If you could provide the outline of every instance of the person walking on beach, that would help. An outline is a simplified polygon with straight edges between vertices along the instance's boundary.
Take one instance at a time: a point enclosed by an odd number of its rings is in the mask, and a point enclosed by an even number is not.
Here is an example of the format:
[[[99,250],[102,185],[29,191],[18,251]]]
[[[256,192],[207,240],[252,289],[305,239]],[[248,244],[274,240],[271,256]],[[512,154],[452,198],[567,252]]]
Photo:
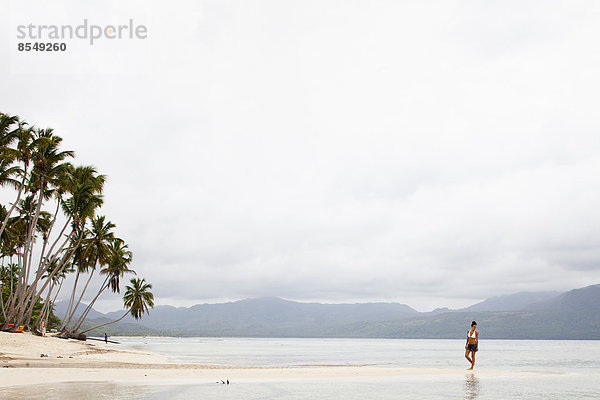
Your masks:
[[[478,350],[478,338],[477,323],[474,321],[472,321],[470,330],[467,331],[467,339],[465,347],[465,358],[471,363],[471,367],[467,370],[473,370],[475,363],[475,354]]]
[[[105,343],[108,343],[108,338],[107,333],[104,333],[104,337]]]

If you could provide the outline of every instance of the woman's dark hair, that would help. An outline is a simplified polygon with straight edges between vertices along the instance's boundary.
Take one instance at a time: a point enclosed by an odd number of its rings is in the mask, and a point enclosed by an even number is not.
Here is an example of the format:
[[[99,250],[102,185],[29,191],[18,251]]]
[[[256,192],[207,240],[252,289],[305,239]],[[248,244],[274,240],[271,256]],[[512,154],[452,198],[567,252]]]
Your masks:
[[[476,321],[472,321],[471,326],[471,327],[477,325]]]

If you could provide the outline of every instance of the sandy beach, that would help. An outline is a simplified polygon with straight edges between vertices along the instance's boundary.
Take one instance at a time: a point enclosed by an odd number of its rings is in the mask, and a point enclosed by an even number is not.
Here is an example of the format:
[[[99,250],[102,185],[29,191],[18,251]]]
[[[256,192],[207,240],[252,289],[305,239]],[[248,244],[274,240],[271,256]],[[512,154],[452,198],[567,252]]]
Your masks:
[[[396,368],[361,365],[346,366],[326,365],[312,366],[295,365],[282,367],[225,366],[217,365],[169,363],[165,356],[124,349],[119,349],[119,345],[94,341],[82,341],[59,339],[51,336],[39,337],[28,333],[18,334],[0,332],[0,387],[71,382],[101,382],[159,384],[211,383],[223,379],[239,381],[266,381],[296,379],[309,379],[375,377],[414,375],[460,374],[464,375],[467,371],[462,369]],[[477,374],[495,372],[490,370],[477,370]],[[49,357],[40,357],[43,353]]]

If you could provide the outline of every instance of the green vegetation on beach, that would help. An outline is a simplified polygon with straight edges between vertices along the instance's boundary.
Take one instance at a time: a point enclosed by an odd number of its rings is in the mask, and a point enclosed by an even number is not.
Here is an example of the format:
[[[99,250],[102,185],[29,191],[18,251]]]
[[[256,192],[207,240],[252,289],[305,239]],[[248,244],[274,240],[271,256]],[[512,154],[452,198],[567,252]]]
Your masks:
[[[75,152],[61,149],[62,139],[50,129],[41,129],[30,125],[18,117],[0,113],[0,183],[4,200],[12,192],[14,201],[0,205],[0,237],[2,274],[0,296],[0,329],[6,330],[23,325],[28,329],[41,331],[43,327],[59,329],[62,336],[84,338],[84,323],[95,302],[105,293],[121,293],[121,279],[127,274],[136,274],[131,267],[133,256],[125,241],[115,234],[116,225],[100,213],[106,176],[98,173],[93,166],[72,164]],[[154,305],[151,285],[141,278],[134,278],[126,288],[123,298],[126,311],[122,318],[129,314],[137,320]],[[68,295],[68,308],[61,323],[53,314],[54,303],[61,292]],[[87,297],[93,299],[84,306],[82,300]],[[91,293],[88,289],[92,287],[99,287],[96,293]]]

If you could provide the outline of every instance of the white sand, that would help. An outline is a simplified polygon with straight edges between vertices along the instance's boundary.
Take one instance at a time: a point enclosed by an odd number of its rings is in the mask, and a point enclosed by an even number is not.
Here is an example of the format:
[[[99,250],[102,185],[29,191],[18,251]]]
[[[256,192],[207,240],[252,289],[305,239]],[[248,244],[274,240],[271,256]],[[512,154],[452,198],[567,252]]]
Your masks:
[[[72,364],[89,363],[87,364],[120,363],[149,364],[158,364],[166,362],[166,357],[155,354],[118,349],[118,345],[96,341],[81,341],[69,339],[61,339],[50,336],[41,337],[26,333],[12,333],[0,332],[0,363],[3,367],[9,364],[15,366],[40,366],[49,365],[66,367]],[[49,357],[40,357],[41,354],[47,354]]]
[[[269,368],[257,367],[230,367],[190,364],[168,363],[165,357],[154,354],[118,349],[118,345],[95,342],[85,342],[47,337],[39,337],[26,333],[20,334],[0,332],[0,387],[69,382],[111,382],[151,384],[184,384],[211,383],[223,379],[229,379],[233,381],[270,381],[274,380],[373,377],[383,377],[409,375],[463,374],[472,372],[464,369],[443,369],[387,368],[368,366],[300,366]],[[476,370],[476,374],[499,372],[487,370]],[[49,357],[39,357],[47,353]]]

